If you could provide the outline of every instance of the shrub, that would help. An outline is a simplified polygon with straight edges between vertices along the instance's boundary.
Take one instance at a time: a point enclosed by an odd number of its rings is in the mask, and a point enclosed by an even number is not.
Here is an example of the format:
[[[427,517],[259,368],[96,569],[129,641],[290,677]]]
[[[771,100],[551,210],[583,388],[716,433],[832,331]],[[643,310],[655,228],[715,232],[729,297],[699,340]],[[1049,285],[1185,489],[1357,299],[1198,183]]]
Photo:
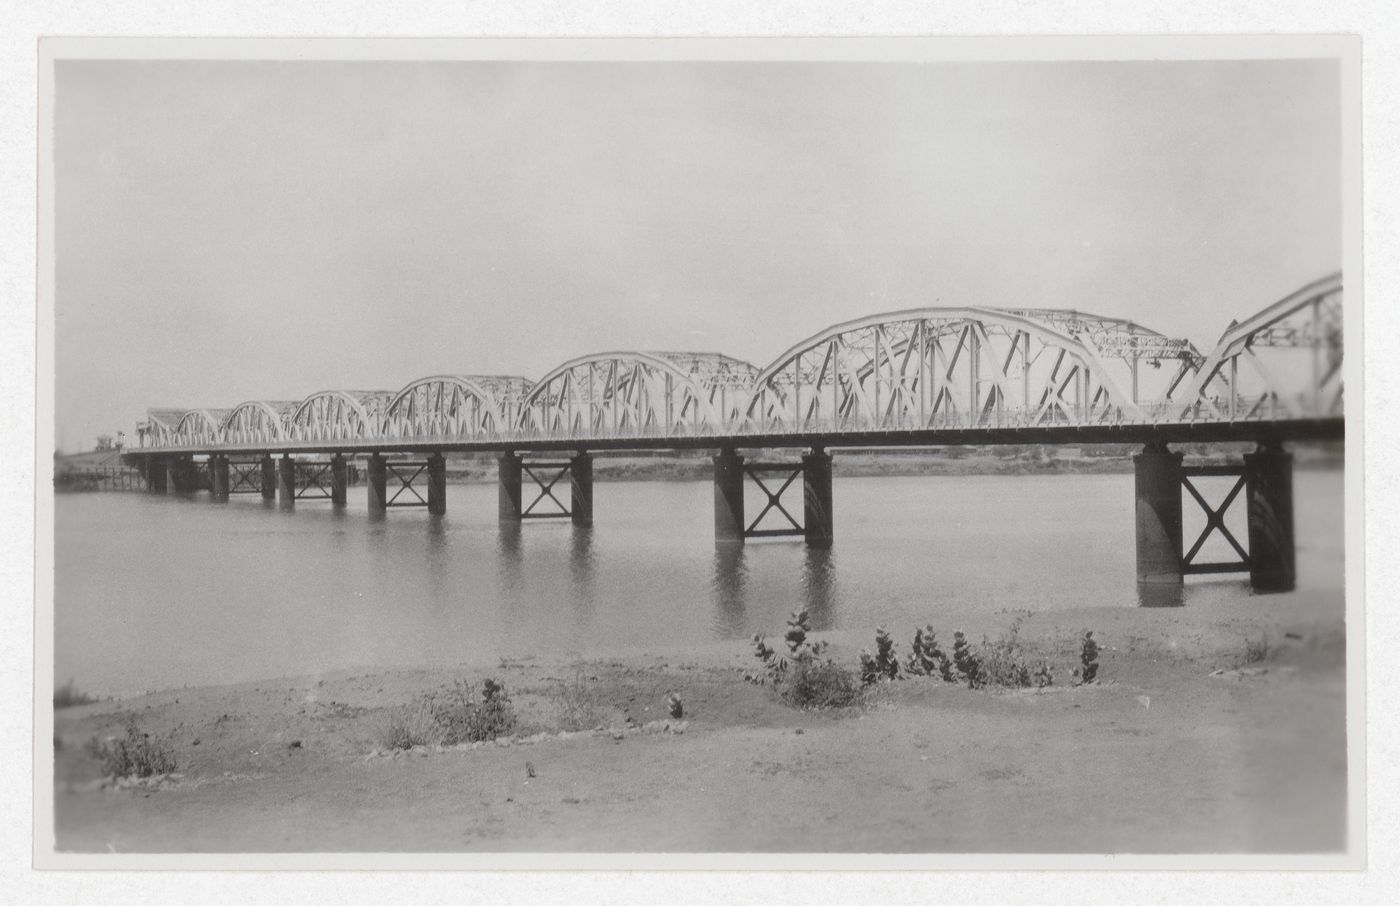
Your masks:
[[[994,642],[983,641],[983,655],[980,666],[984,681],[993,685],[1005,687],[1028,687],[1032,685],[1032,677],[1030,669],[1026,662],[1026,653],[1020,641],[1019,631],[1024,619],[1018,616],[1012,623],[1006,632]]]
[[[607,723],[609,709],[603,704],[596,690],[585,677],[581,669],[576,669],[571,681],[559,681],[549,694],[557,711],[557,722],[560,729],[573,732],[591,729]]]
[[[912,651],[906,663],[906,672],[912,675],[931,676],[937,675],[947,682],[956,682],[951,661],[941,649],[932,626],[928,625],[921,629],[917,629],[912,643]]]
[[[1036,675],[1036,684],[1038,688],[1045,688],[1053,685],[1053,677],[1048,660],[1043,660],[1040,668]]]
[[[95,703],[100,700],[77,689],[72,679],[65,685],[55,688],[53,702],[55,709],[59,709]]]
[[[776,685],[781,682],[791,663],[810,661],[820,655],[827,647],[826,641],[808,643],[807,636],[811,631],[807,609],[800,609],[792,612],[787,623],[788,629],[784,637],[789,649],[789,659],[779,655],[777,651],[767,646],[761,634],[756,634],[753,638],[754,655],[763,663],[764,675],[745,674],[747,680],[760,684],[770,682]]]
[[[985,684],[985,679],[982,673],[980,661],[972,652],[965,636],[962,632],[954,632],[954,640],[953,659],[955,668],[961,679],[967,683],[970,689],[978,688]]]
[[[861,690],[852,672],[830,660],[820,661],[813,659],[795,662],[780,688],[780,695],[784,701],[795,707],[819,709],[846,707],[857,703],[861,697]]]
[[[503,685],[488,677],[483,684],[480,702],[473,702],[471,684],[459,681],[442,696],[431,701],[431,711],[434,722],[441,732],[443,744],[453,745],[465,742],[485,741],[508,735],[514,731],[517,719],[516,713]]]
[[[1247,639],[1245,645],[1245,660],[1247,664],[1253,664],[1264,661],[1268,656],[1270,648],[1267,637],[1262,637],[1257,641]]]
[[[126,725],[125,736],[103,741],[92,738],[87,745],[88,753],[101,761],[105,773],[115,778],[135,776],[142,777],[172,773],[176,770],[177,762],[173,750],[168,743],[154,738],[148,733],[142,732],[132,720]]]
[[[867,650],[860,651],[861,667],[861,680],[864,685],[871,685],[883,678],[893,680],[899,678],[899,663],[894,653],[894,641],[883,626],[876,628],[876,652],[873,657]]]
[[[380,746],[387,750],[407,750],[415,747],[435,744],[439,737],[439,733],[429,700],[425,699],[393,710],[380,730],[379,739]]]
[[[1095,681],[1099,667],[1097,660],[1100,649],[1099,645],[1092,637],[1092,631],[1086,631],[1081,641],[1081,667],[1075,669],[1074,674],[1078,684],[1087,684]]]

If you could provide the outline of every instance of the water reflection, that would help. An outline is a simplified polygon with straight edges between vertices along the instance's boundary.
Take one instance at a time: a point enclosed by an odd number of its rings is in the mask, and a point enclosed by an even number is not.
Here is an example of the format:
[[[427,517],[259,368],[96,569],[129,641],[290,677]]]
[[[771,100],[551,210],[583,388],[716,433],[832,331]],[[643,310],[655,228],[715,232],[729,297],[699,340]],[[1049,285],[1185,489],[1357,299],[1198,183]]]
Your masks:
[[[833,629],[837,595],[836,586],[836,567],[832,549],[806,547],[802,579],[805,603],[808,612],[810,625],[815,632]]]
[[[1178,583],[1152,583],[1138,582],[1137,587],[1139,606],[1144,607],[1176,607],[1183,606],[1185,593],[1184,586]]]
[[[429,593],[428,600],[442,606],[450,599],[452,586],[451,576],[452,564],[445,516],[431,516],[427,524],[426,565]]]
[[[591,611],[595,600],[593,533],[592,527],[572,526],[572,531],[569,562],[570,572],[576,603],[580,605],[580,610]]]
[[[715,547],[713,574],[711,586],[716,614],[715,627],[721,639],[747,636],[746,611],[747,607],[746,592],[748,573],[744,544],[722,544]]]

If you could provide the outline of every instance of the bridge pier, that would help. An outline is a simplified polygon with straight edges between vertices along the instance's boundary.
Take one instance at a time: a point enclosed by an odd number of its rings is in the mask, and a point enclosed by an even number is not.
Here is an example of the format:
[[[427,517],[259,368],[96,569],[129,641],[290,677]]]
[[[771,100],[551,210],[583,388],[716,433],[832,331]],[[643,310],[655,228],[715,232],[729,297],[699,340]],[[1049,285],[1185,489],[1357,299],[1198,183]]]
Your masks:
[[[166,465],[156,457],[148,457],[144,464],[147,492],[154,494],[165,494],[167,490],[167,472]]]
[[[818,446],[802,457],[804,490],[804,540],[809,547],[822,548],[832,548],[834,537],[834,522],[832,506],[832,456]]]
[[[284,453],[278,461],[277,477],[278,495],[282,505],[290,506],[294,504],[297,490],[296,483],[295,462],[289,454]]]
[[[428,512],[433,515],[444,515],[446,511],[446,480],[445,457],[440,453],[433,453],[427,457],[428,497]]]
[[[1291,591],[1296,587],[1296,561],[1294,533],[1292,479],[1293,457],[1278,444],[1271,444],[1245,455],[1250,580],[1253,591],[1267,593]]]
[[[744,505],[744,459],[732,448],[724,448],[713,460],[715,539],[717,545],[744,543],[746,527]]]
[[[261,490],[262,498],[267,501],[272,501],[276,499],[277,477],[276,464],[271,454],[266,454],[261,461]]]
[[[1153,442],[1133,457],[1135,468],[1136,568],[1139,593],[1147,596],[1181,587],[1183,583],[1182,517],[1182,454],[1169,451],[1165,443]]]
[[[229,461],[227,456],[215,454],[210,456],[209,462],[211,495],[214,501],[227,501],[229,497]]]
[[[573,525],[583,527],[593,526],[593,456],[585,451],[581,451],[572,458],[570,465],[571,497],[571,517]]]
[[[168,460],[165,465],[165,492],[170,495],[187,496],[192,495],[195,491],[197,471],[193,459],[189,457],[175,457]]]
[[[333,507],[345,507],[347,503],[347,464],[345,458],[342,454],[336,454],[332,456],[330,468],[331,488],[331,496]]]
[[[522,514],[522,458],[513,451],[506,451],[498,459],[498,521],[507,523],[520,522]]]
[[[386,513],[387,505],[386,483],[387,479],[387,467],[384,459],[379,453],[373,453],[369,458],[367,466],[367,490],[368,508],[371,513]]]

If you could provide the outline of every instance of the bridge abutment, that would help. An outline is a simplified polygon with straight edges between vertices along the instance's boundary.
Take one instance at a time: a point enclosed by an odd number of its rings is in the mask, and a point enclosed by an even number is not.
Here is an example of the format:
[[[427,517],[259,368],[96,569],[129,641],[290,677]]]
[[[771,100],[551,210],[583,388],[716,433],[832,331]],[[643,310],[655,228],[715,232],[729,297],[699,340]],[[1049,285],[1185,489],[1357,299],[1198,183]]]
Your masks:
[[[744,459],[732,448],[724,448],[713,460],[715,536],[716,544],[743,544],[745,537],[744,480]]]
[[[285,506],[294,505],[297,489],[296,483],[295,462],[289,454],[283,454],[278,461],[277,478],[278,494],[281,504]]]
[[[336,454],[332,456],[330,468],[331,488],[331,496],[333,507],[345,507],[347,503],[347,482],[348,470],[345,458],[342,454]]]
[[[571,520],[574,525],[584,527],[593,526],[593,458],[591,454],[581,451],[574,456],[570,462],[571,504]]]
[[[803,456],[804,539],[808,546],[818,548],[831,548],[834,538],[834,522],[832,506],[832,457],[821,448],[816,448]]]
[[[387,506],[387,496],[386,492],[387,478],[387,467],[385,459],[378,452],[370,455],[367,465],[366,477],[368,509],[372,513],[382,514],[386,512]]]
[[[1169,451],[1164,443],[1151,443],[1133,457],[1135,468],[1136,568],[1139,592],[1148,594],[1183,586],[1182,516],[1182,454]]]
[[[521,521],[522,511],[522,458],[513,451],[507,451],[498,458],[498,521],[508,523],[516,523]]]
[[[428,494],[427,504],[429,513],[433,515],[444,515],[446,511],[446,476],[445,457],[440,453],[433,453],[428,456],[427,460]]]
[[[227,501],[229,497],[229,461],[227,456],[216,454],[209,457],[210,483],[212,499],[216,501]]]
[[[277,477],[276,462],[270,453],[263,457],[260,464],[261,472],[261,493],[263,500],[272,501],[276,499]]]
[[[1247,509],[1250,582],[1254,591],[1267,593],[1291,591],[1296,587],[1296,558],[1294,536],[1292,478],[1293,457],[1278,445],[1261,446],[1257,451],[1244,456],[1247,487]]]

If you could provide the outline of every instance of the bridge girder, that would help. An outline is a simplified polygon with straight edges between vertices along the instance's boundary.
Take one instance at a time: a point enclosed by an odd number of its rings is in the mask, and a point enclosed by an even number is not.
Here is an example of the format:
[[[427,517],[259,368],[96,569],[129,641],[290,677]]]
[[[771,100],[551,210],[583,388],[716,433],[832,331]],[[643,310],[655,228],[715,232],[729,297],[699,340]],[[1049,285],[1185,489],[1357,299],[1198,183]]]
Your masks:
[[[718,433],[729,427],[743,410],[758,369],[749,363],[716,353],[646,352],[623,351],[588,355],[561,364],[538,382],[524,400],[518,426],[523,437],[534,437],[563,432],[589,437],[698,435]]]
[[[382,431],[386,437],[478,437],[505,433],[513,429],[519,420],[523,402],[533,385],[527,378],[508,376],[440,375],[418,379],[401,390],[386,404]]]
[[[271,401],[255,400],[242,403],[228,411],[220,427],[221,442],[227,444],[274,444],[285,443],[288,439],[286,427],[288,417],[299,403],[292,401]]]
[[[394,395],[388,391],[360,391],[329,390],[318,392],[306,397],[288,417],[286,429],[290,441],[339,441],[381,437],[383,412]]]
[[[1178,420],[1247,420],[1289,418],[1318,418],[1343,415],[1343,285],[1341,273],[1335,273],[1305,286],[1243,321],[1231,323],[1210,355],[1205,360],[1180,405],[1173,407],[1172,416]]]
[[[1121,388],[1105,361],[1073,336],[1040,319],[1008,311],[976,307],[931,307],[875,315],[835,325],[789,348],[758,376],[747,412],[746,429],[760,432],[826,430],[834,431],[1092,424],[1109,420],[1138,417],[1137,405]]]

